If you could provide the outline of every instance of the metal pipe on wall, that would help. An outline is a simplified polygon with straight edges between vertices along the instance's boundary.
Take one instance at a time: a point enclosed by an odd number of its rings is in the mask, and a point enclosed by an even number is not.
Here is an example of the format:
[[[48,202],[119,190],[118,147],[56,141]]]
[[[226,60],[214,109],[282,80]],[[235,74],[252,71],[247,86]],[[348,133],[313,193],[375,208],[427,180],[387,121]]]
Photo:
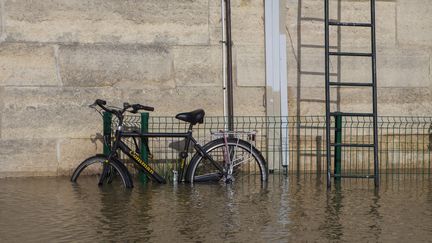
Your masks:
[[[222,77],[223,81],[222,85],[223,91],[223,109],[224,121],[226,125],[227,124],[228,112],[227,91],[227,69],[226,48],[226,31],[225,4],[225,0],[221,0],[221,14],[222,34],[222,38],[221,42],[222,46]],[[227,126],[225,125],[225,130],[227,130]]]
[[[226,43],[227,77],[227,94],[228,126],[228,130],[233,131],[234,129],[234,119],[233,96],[233,85],[232,62],[232,48],[231,25],[231,4],[230,0],[224,0],[226,1],[225,5],[226,29]]]

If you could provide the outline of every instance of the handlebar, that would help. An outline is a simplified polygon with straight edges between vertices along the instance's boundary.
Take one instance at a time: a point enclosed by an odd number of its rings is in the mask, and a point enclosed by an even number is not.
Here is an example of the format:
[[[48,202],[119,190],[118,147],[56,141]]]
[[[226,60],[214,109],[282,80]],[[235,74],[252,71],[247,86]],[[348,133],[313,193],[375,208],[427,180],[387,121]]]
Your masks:
[[[97,99],[94,103],[95,104],[90,105],[91,108],[95,108],[96,104],[98,106],[105,111],[111,113],[115,115],[120,119],[118,120],[123,120],[123,113],[125,112],[136,113],[141,110],[150,111],[154,111],[154,107],[146,106],[144,106],[140,104],[135,104],[131,105],[128,103],[124,103],[123,108],[124,109],[118,108],[119,109],[105,107],[107,103],[105,100]],[[132,110],[129,109],[132,108]]]

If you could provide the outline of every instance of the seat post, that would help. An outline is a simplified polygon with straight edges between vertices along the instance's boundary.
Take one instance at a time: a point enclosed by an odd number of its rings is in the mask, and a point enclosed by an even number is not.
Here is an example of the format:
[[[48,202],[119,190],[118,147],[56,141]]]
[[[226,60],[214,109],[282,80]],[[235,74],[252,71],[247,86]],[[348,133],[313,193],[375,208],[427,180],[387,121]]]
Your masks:
[[[191,122],[188,129],[188,131],[192,131],[193,125]]]

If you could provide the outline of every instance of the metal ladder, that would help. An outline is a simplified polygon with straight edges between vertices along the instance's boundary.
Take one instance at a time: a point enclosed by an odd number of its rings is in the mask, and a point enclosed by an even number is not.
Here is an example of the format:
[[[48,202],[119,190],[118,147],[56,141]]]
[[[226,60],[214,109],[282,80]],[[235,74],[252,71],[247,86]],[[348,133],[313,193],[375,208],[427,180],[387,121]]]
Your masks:
[[[375,24],[375,0],[370,0],[370,23],[365,23],[343,22],[330,20],[329,0],[324,0],[325,22],[325,76],[326,110],[326,149],[327,171],[327,187],[331,188],[331,179],[332,175],[336,180],[343,178],[373,178],[376,187],[379,187],[379,172],[378,149],[378,136],[377,113],[377,86],[376,63],[376,47]],[[372,82],[368,83],[346,82],[335,82],[330,80],[330,56],[368,57],[371,57],[372,77]],[[330,87],[367,87],[372,88],[372,113],[339,112],[332,112],[330,106]],[[330,51],[330,26],[358,28],[371,28],[371,53]],[[374,167],[374,175],[343,175],[340,168],[337,168],[337,159],[341,160],[341,156],[342,148],[364,148],[373,149]],[[337,130],[342,130],[341,126],[343,117],[372,117],[373,121],[373,144],[343,143],[341,133]],[[339,123],[339,127],[336,128],[335,141],[332,143],[330,134],[331,130],[331,118],[335,116],[335,126]],[[335,173],[331,175],[331,156],[332,148],[334,148],[335,154]]]

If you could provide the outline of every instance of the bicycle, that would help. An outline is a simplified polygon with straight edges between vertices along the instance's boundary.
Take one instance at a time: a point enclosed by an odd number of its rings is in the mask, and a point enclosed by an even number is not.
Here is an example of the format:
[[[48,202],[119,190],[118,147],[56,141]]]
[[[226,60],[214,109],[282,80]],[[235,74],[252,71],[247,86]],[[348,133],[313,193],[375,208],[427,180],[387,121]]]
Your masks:
[[[113,143],[106,141],[109,139],[104,139],[104,143],[110,147],[110,152],[108,156],[100,154],[91,157],[83,161],[74,171],[71,178],[71,182],[77,182],[81,175],[87,175],[92,177],[96,177],[99,186],[107,183],[109,184],[116,180],[116,177],[120,177],[120,182],[127,188],[133,187],[133,181],[130,173],[125,165],[122,161],[119,155],[119,151],[127,155],[134,163],[137,167],[146,173],[150,178],[159,183],[167,183],[166,179],[161,176],[135,151],[130,148],[122,139],[127,138],[133,138],[135,142],[136,147],[138,147],[135,138],[145,139],[152,138],[184,138],[186,142],[184,146],[184,150],[178,154],[180,158],[178,164],[179,172],[176,182],[189,182],[193,183],[222,181],[229,183],[238,180],[247,176],[259,177],[262,182],[268,180],[268,173],[265,159],[258,150],[250,143],[241,139],[234,137],[232,133],[222,132],[218,133],[220,137],[209,142],[202,147],[192,135],[193,126],[204,122],[205,111],[201,109],[195,110],[191,112],[179,113],[175,117],[180,120],[189,123],[189,127],[187,131],[182,133],[142,133],[135,131],[125,131],[123,126],[124,114],[127,112],[134,114],[141,110],[148,111],[154,111],[153,107],[145,106],[138,104],[132,104],[124,103],[123,108],[119,108],[110,106],[106,106],[106,101],[98,99],[90,107],[95,109],[101,114],[97,107],[116,116],[118,120],[118,125],[115,131]],[[189,146],[193,146],[195,153],[188,164],[186,166],[186,159],[188,156]]]

